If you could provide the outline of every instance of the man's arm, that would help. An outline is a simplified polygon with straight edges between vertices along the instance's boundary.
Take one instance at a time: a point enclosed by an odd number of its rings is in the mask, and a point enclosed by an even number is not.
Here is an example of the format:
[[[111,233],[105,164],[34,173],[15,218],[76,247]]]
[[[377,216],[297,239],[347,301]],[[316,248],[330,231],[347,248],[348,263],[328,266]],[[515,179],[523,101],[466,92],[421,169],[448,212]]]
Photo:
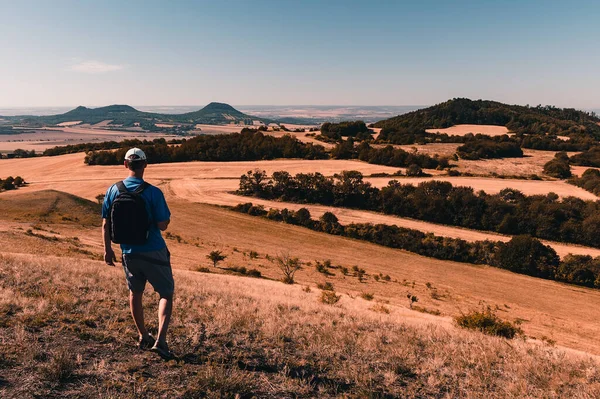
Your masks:
[[[114,252],[112,248],[110,236],[109,226],[107,222],[106,218],[103,218],[102,231],[104,247],[104,260],[106,264],[111,266],[115,266],[114,261],[116,261],[116,257]]]
[[[165,231],[170,223],[170,219],[169,219],[165,221],[157,222],[157,224],[158,228],[162,231]]]

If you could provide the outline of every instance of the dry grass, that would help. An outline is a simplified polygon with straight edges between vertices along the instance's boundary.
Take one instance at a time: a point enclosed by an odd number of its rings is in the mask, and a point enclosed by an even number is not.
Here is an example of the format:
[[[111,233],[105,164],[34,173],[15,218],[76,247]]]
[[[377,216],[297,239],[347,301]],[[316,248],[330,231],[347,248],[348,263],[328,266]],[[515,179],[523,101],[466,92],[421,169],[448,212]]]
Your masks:
[[[170,397],[174,398],[211,397],[399,397],[412,398],[435,397],[488,397],[492,398],[553,397],[590,398],[600,396],[600,375],[597,362],[589,357],[568,354],[556,349],[519,341],[509,343],[502,339],[430,324],[410,324],[398,317],[394,308],[387,304],[390,314],[368,310],[368,303],[342,296],[335,306],[320,304],[315,293],[304,292],[299,285],[289,286],[276,282],[220,275],[175,271],[177,294],[170,342],[179,359],[166,363],[147,352],[134,349],[134,330],[129,317],[122,271],[96,262],[78,262],[67,259],[45,259],[28,256],[0,256],[0,307],[3,323],[0,329],[1,396],[7,398],[50,397]],[[154,313],[153,297],[147,294],[148,314]]]
[[[403,318],[446,325],[452,323],[452,316],[481,307],[481,303],[500,309],[502,318],[512,321],[523,320],[522,327],[528,337],[548,337],[560,345],[600,355],[597,332],[600,327],[600,291],[567,285],[516,274],[495,268],[436,260],[363,242],[311,231],[300,227],[282,224],[233,212],[216,207],[170,199],[169,204],[174,216],[169,231],[173,239],[167,239],[175,268],[191,270],[207,269],[212,273],[231,273],[230,269],[244,267],[249,271],[256,269],[265,280],[279,280],[283,277],[275,259],[282,249],[289,249],[291,256],[299,258],[304,265],[295,275],[296,282],[305,286],[313,286],[324,281],[324,275],[308,264],[316,259],[329,259],[337,267],[332,274],[325,277],[335,288],[336,292],[358,296],[364,292],[372,293],[378,301],[389,302]],[[43,223],[39,220],[15,221],[8,215],[0,212],[0,246],[3,252],[61,256],[83,260],[101,258],[102,247],[99,229],[93,226],[85,227],[73,222]],[[419,304],[431,314],[443,314],[443,318],[408,311],[406,295],[409,291],[419,297]],[[212,250],[221,250],[228,258],[216,270],[206,257]],[[354,275],[354,267],[366,271],[362,281]],[[56,241],[38,237],[38,236],[58,237]],[[257,258],[248,255],[253,251],[261,255]],[[67,215],[74,220],[78,215],[74,213]],[[7,196],[6,201],[20,197]],[[30,228],[35,235],[26,234]],[[48,202],[52,203],[52,197],[48,195]],[[27,194],[39,196],[44,193]]]
[[[491,125],[463,124],[458,124],[445,129],[438,128],[426,129],[427,132],[432,133],[445,133],[451,135],[463,136],[470,133],[475,134],[483,134],[491,136],[500,136],[505,134],[509,134],[509,130],[505,126]]]

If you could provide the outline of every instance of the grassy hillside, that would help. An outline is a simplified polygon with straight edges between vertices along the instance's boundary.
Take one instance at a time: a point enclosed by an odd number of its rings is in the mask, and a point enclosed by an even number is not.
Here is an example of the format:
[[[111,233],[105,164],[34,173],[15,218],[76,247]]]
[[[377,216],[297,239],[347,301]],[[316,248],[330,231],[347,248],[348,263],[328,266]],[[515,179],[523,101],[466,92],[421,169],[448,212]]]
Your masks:
[[[198,111],[181,114],[166,114],[142,112],[128,105],[113,105],[96,108],[89,108],[80,106],[63,114],[44,116],[27,116],[3,117],[10,122],[36,126],[47,125],[55,125],[63,122],[78,121],[82,123],[95,124],[107,120],[111,120],[113,125],[121,125],[128,128],[138,123],[143,127],[147,127],[154,123],[165,122],[200,124],[209,124],[250,123],[254,120],[262,120],[264,119],[244,114],[227,104],[213,102]]]
[[[472,100],[464,98],[455,98],[434,106],[415,111],[375,123],[374,127],[392,130],[401,130],[406,129],[415,131],[431,128],[445,128],[459,124],[505,125],[511,132],[528,134],[577,135],[586,135],[600,140],[600,118],[594,114],[570,108],[558,108],[550,106],[540,106],[534,107],[504,104],[499,102],[482,100]]]
[[[344,295],[336,306],[319,303],[320,292],[306,292],[299,286],[287,286],[277,282],[175,270],[177,296],[170,343],[179,358],[166,364],[151,353],[137,351],[133,345],[135,336],[128,309],[122,271],[93,261],[0,255],[0,310],[2,314],[0,329],[0,396],[7,398],[49,397],[170,397],[174,398],[219,397],[322,397],[379,398],[466,397],[516,398],[525,397],[597,397],[600,393],[600,370],[596,361],[519,341],[512,342],[428,323],[406,323],[399,317],[369,310],[373,303]],[[146,299],[148,316],[156,310],[149,292]]]

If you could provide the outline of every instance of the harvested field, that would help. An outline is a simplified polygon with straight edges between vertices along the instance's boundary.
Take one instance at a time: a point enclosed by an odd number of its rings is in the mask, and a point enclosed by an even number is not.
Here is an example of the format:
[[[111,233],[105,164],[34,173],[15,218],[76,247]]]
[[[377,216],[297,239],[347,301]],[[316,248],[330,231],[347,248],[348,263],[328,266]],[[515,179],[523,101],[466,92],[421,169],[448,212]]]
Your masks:
[[[313,265],[306,265],[295,275],[298,284],[311,286],[324,281],[330,281],[339,293],[347,294],[349,299],[367,291],[374,294],[375,302],[391,309],[390,315],[401,320],[427,321],[442,325],[450,325],[448,317],[488,305],[496,309],[504,320],[523,320],[521,327],[529,337],[556,341],[559,345],[600,355],[600,342],[596,333],[600,325],[600,291],[530,277],[491,267],[437,260],[363,242],[311,231],[303,228],[252,217],[212,206],[169,198],[169,204],[174,216],[167,240],[173,256],[174,267],[181,269],[207,268],[214,273],[228,273],[228,267],[241,266],[258,269],[266,278],[277,279],[281,276],[272,258],[283,252],[299,257],[304,263],[330,259],[334,266],[339,265],[352,269],[353,264],[365,269],[367,276],[362,282],[351,275],[343,275],[339,268],[333,268],[328,276],[316,271]],[[100,235],[97,227],[78,226],[75,213],[64,206],[54,215],[28,218],[36,235],[27,235],[24,230],[0,231],[0,241],[4,252],[31,254],[32,249],[46,257],[55,255],[85,259],[85,250],[92,252],[95,258],[101,253]],[[446,316],[440,318],[408,311],[407,292],[417,295],[422,308]],[[210,267],[206,255],[214,249],[221,250],[228,257],[219,268]],[[390,281],[377,281],[372,277],[379,274],[390,276]],[[59,238],[56,242],[37,237],[41,235],[53,235]],[[27,229],[25,222],[16,222],[11,219],[7,223]],[[0,218],[3,225],[10,215],[4,212]],[[351,309],[355,306],[344,300],[341,306]],[[78,237],[77,248],[73,248],[73,236]],[[254,259],[247,255],[254,250],[258,255]],[[61,221],[60,215],[66,215],[71,221]],[[433,287],[438,295],[431,295]],[[122,271],[117,270],[120,279]]]
[[[475,134],[479,133],[491,136],[498,136],[508,134],[509,130],[505,126],[489,125],[463,124],[460,124],[451,127],[442,129],[438,128],[426,129],[427,132],[432,133],[438,133],[452,135],[462,136],[470,133]]]
[[[270,175],[275,171],[285,170],[292,174],[311,172],[319,172],[327,176],[346,170],[359,170],[365,175],[384,172],[393,173],[399,169],[350,160],[276,160],[251,162],[193,162],[150,165],[147,172],[148,181],[154,184],[167,184],[167,192],[175,197],[194,202],[233,206],[241,202],[253,202],[263,204],[268,207],[298,209],[301,205],[241,197],[228,193],[237,189],[239,177],[249,170],[257,169],[264,170]],[[0,160],[0,164],[4,175],[20,175],[32,184],[17,191],[1,194],[5,196],[15,195],[19,192],[30,192],[49,189],[56,189],[92,200],[99,194],[104,193],[109,185],[122,178],[127,171],[121,166],[86,166],[83,162],[84,155],[80,153],[59,156],[27,159]],[[343,223],[387,223],[434,233],[438,235],[464,239],[470,241],[489,239],[507,241],[511,237],[448,226],[357,210],[339,209],[316,205],[305,206],[317,217],[327,211],[333,211]],[[538,194],[553,191],[560,195],[572,195],[594,200],[594,195],[580,188],[558,181],[534,181],[454,177],[438,177],[458,184],[477,186],[476,190],[483,189],[490,192],[496,192],[507,187],[519,189],[526,194]],[[570,253],[600,255],[600,250],[571,244],[549,243],[562,257]],[[378,185],[384,185],[393,178],[368,178]],[[400,181],[422,181],[422,178],[400,178]]]
[[[61,126],[66,127],[77,125],[81,123],[83,121],[70,121],[66,122],[58,123],[57,126]]]
[[[34,150],[41,153],[46,149],[58,146],[110,141],[120,141],[128,139],[152,140],[158,138],[178,138],[178,136],[168,135],[161,133],[150,133],[135,131],[125,131],[109,130],[98,128],[87,128],[79,127],[47,128],[37,130],[33,133],[28,133],[13,135],[0,135],[0,153],[12,152],[16,149]]]

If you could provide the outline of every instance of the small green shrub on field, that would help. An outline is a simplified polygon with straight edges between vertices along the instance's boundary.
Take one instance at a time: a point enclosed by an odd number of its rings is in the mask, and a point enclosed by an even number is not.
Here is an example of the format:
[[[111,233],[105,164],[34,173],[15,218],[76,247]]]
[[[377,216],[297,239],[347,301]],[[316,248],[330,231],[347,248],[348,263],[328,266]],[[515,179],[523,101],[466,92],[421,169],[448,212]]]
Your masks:
[[[497,315],[488,309],[483,311],[475,311],[455,317],[455,320],[459,327],[476,330],[488,335],[498,336],[510,339],[523,333],[522,329],[510,322],[501,320]]]

